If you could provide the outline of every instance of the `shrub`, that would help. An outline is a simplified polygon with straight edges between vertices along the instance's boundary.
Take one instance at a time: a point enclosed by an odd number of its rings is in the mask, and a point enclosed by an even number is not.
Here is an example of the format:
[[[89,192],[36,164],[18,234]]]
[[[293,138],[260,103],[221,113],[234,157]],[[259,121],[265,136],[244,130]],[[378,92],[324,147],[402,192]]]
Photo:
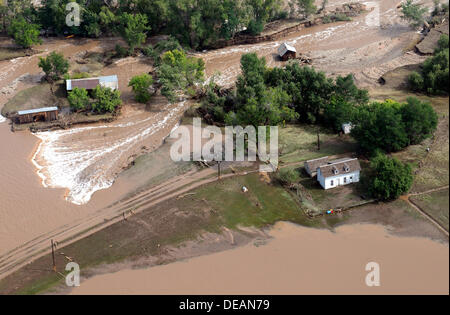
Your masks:
[[[77,72],[79,73],[74,73],[71,75],[68,74],[64,75],[64,79],[66,80],[71,79],[78,79],[89,78],[90,76],[90,74],[86,72]]]
[[[421,73],[413,72],[408,78],[408,85],[411,90],[418,92],[424,92],[430,94],[449,94],[449,47],[448,49],[449,39],[447,35],[443,34],[440,38],[434,52],[435,56],[426,59],[422,67]]]
[[[408,84],[409,88],[413,91],[419,92],[424,90],[424,82],[423,78],[419,73],[414,71],[414,72],[411,73],[408,78]]]
[[[130,81],[128,85],[128,86],[132,87],[132,89],[135,95],[135,100],[138,102],[142,103],[146,103],[150,100],[151,96],[150,92],[149,91],[150,86],[153,84],[153,77],[148,74],[141,74],[143,75],[138,75],[133,77]]]
[[[68,99],[70,106],[73,111],[77,111],[84,110],[88,107],[89,103],[89,98],[87,90],[83,88],[79,88],[75,87],[73,90],[68,93]]]
[[[404,20],[408,21],[411,27],[416,28],[422,25],[424,21],[424,16],[426,13],[428,9],[421,4],[417,4],[413,3],[413,0],[406,0],[406,2],[402,4],[402,14],[401,18]]]
[[[128,53],[127,49],[118,44],[117,43],[115,47],[116,57],[121,58],[127,57]]]
[[[299,176],[298,171],[294,169],[290,169],[284,168],[285,169],[280,169],[278,173],[277,174],[277,179],[279,180],[281,184],[289,186],[290,185],[298,182],[300,177]]]

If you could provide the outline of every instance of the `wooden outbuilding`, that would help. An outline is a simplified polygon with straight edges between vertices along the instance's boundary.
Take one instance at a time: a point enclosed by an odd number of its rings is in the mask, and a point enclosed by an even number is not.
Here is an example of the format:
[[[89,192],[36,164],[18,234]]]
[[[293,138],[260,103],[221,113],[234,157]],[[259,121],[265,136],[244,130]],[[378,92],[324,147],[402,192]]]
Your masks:
[[[31,123],[41,121],[47,121],[45,122],[56,120],[58,119],[58,115],[59,111],[57,107],[44,107],[46,108],[41,108],[29,110],[18,111],[16,117],[16,122],[21,124],[26,123]]]
[[[295,59],[297,53],[296,48],[286,43],[283,43],[278,49],[278,53],[280,58],[282,61],[286,61],[291,59]]]

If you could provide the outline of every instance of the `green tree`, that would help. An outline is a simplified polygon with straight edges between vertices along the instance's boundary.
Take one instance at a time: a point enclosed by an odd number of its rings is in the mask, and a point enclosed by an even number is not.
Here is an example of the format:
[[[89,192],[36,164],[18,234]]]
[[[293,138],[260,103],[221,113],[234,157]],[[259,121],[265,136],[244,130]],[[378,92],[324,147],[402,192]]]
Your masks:
[[[292,99],[292,104],[299,116],[301,121],[306,122],[313,123],[317,122],[325,104],[329,102],[334,90],[334,83],[331,78],[327,78],[324,72],[317,72],[314,68],[305,66],[300,66],[298,62],[288,63],[285,69],[272,69],[267,72],[265,76],[267,85],[271,87],[280,86]]]
[[[114,112],[122,103],[120,96],[120,90],[114,90],[110,88],[105,88],[98,85],[93,91],[93,95],[95,100],[92,105],[92,109],[96,112],[101,113],[110,112]]]
[[[406,0],[406,2],[402,4],[402,14],[401,18],[405,20],[409,23],[411,27],[416,28],[417,28],[423,24],[424,20],[424,16],[427,12],[427,8],[420,4],[415,4],[414,5],[413,0]]]
[[[442,34],[439,39],[437,45],[437,46],[434,51],[434,54],[437,54],[441,52],[447,50],[445,49],[449,49],[449,36],[446,34]]]
[[[128,85],[128,86],[132,87],[133,93],[134,91],[136,101],[140,102],[141,103],[146,103],[150,100],[151,96],[150,92],[149,91],[150,86],[153,84],[153,77],[148,74],[141,74],[143,75],[138,75],[133,77],[130,81]]]
[[[298,3],[299,13],[303,15],[304,18],[308,18],[309,16],[317,11],[317,7],[315,5],[315,1],[313,0],[297,0]]]
[[[40,60],[38,66],[45,72],[45,76],[48,81],[51,82],[57,81],[63,77],[63,75],[67,73],[69,68],[69,62],[64,58],[63,54],[55,52],[51,52],[49,56],[45,58],[41,57],[39,58]]]
[[[435,52],[434,56],[426,59],[422,66],[421,73],[413,72],[408,78],[408,83],[410,88],[415,91],[421,91],[430,94],[449,94],[449,60],[448,35],[442,35],[439,40]]]
[[[124,13],[121,17],[122,26],[121,33],[124,39],[128,44],[130,49],[130,53],[133,53],[136,47],[140,47],[145,41],[147,36],[146,32],[150,30],[150,26],[147,25],[148,21],[147,16],[139,13],[135,14]]]
[[[87,90],[83,88],[79,88],[75,87],[73,90],[68,93],[68,99],[70,106],[73,111],[77,111],[84,110],[89,106],[90,98],[89,98]]]
[[[9,33],[14,39],[15,43],[25,48],[31,48],[33,45],[42,43],[39,37],[40,32],[39,29],[39,25],[27,22],[23,17],[18,17],[12,21],[9,29]]]
[[[412,168],[409,164],[405,164],[394,158],[391,158],[382,154],[378,154],[371,162],[372,175],[371,176],[369,186],[369,192],[374,197],[383,200],[393,200],[406,193],[410,190],[413,182]]]
[[[255,126],[266,125],[278,125],[284,122],[289,122],[298,119],[299,116],[291,106],[292,102],[291,97],[280,87],[267,87],[264,81],[264,77],[266,70],[266,61],[264,57],[260,58],[254,53],[244,54],[241,58],[241,65],[242,75],[239,76],[236,85],[236,98],[231,110],[225,116],[225,123],[232,125],[251,125]]]
[[[357,107],[353,121],[352,135],[364,151],[373,152],[379,149],[388,152],[393,152],[398,151],[406,147],[409,142],[408,136],[405,130],[405,126],[400,109],[402,105],[396,102],[388,100],[384,102],[376,102],[363,106]]]
[[[188,57],[184,51],[176,49],[171,51],[168,51],[162,55],[160,64],[157,69],[158,80],[161,85],[161,94],[173,102],[176,98],[176,95],[180,92],[185,93],[187,90],[204,81],[204,74],[205,66],[204,61],[200,58]]]
[[[369,96],[368,91],[364,89],[360,89],[355,85],[353,77],[351,74],[344,77],[340,76],[336,78],[335,84],[333,88],[334,90],[333,94],[339,97],[352,104],[357,105],[362,105],[366,104],[369,100]]]
[[[406,132],[409,139],[409,144],[417,144],[421,142],[425,139],[431,136],[434,131],[436,130],[438,122],[438,117],[436,113],[432,107],[429,103],[423,102],[418,99],[414,97],[409,97],[406,104],[401,107],[401,113]]]
[[[352,122],[355,110],[355,105],[351,103],[346,100],[341,96],[332,96],[329,103],[325,104],[323,114],[325,124],[336,132],[339,132],[342,128],[341,129],[342,124]]]
[[[247,0],[247,4],[250,9],[250,14],[251,18],[248,25],[248,30],[252,35],[256,35],[262,32],[266,23],[273,17],[277,15],[281,7],[281,0]]]

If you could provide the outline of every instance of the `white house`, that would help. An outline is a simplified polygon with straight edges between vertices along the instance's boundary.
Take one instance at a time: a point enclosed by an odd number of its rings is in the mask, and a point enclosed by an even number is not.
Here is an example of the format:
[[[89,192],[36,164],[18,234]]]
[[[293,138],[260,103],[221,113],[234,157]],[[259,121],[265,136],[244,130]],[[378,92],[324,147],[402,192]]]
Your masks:
[[[357,182],[359,182],[360,178],[360,174],[361,168],[358,159],[354,158],[345,158],[337,160],[328,162],[328,163],[317,168],[317,179],[318,181],[324,189],[328,189]]]

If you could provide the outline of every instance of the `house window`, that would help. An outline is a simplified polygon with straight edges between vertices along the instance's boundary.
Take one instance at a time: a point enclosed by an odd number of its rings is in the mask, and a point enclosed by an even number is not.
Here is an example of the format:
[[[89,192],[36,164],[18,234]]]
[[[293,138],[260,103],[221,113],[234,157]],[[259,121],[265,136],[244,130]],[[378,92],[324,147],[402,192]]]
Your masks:
[[[330,185],[333,186],[334,184],[334,180],[331,180]]]
[[[347,179],[348,178],[344,177],[344,183],[347,183]]]

